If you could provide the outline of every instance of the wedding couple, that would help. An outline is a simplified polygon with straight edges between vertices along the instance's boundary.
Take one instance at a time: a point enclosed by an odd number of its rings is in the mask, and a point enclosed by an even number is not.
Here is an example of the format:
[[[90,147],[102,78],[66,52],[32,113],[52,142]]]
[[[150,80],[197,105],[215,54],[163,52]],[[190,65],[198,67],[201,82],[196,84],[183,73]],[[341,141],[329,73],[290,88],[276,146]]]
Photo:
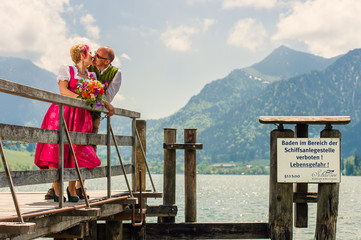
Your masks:
[[[73,65],[61,65],[57,78],[60,94],[69,97],[77,98],[78,94],[75,91],[79,79],[88,80],[90,76],[95,74],[98,80],[104,84],[106,80],[109,84],[105,91],[105,96],[106,102],[103,104],[108,111],[108,116],[114,115],[114,108],[110,103],[120,88],[121,82],[121,72],[111,64],[115,57],[113,49],[109,47],[100,47],[93,56],[88,45],[84,44],[77,44],[72,47],[70,51],[71,58],[74,63]],[[98,133],[100,122],[100,112],[91,112],[87,110],[68,106],[64,106],[64,118],[69,131],[89,133]],[[41,169],[54,169],[59,167],[59,144],[39,143],[38,142],[35,155],[35,164]],[[92,169],[102,164],[96,154],[96,148],[90,145],[73,145],[77,162],[80,168],[86,167]],[[59,130],[59,105],[51,104],[44,118],[41,128],[55,130]],[[77,202],[85,197],[82,190],[79,182],[70,181],[67,189],[68,201],[73,202]],[[73,168],[75,167],[70,150],[69,145],[64,145],[64,168]],[[57,203],[59,200],[59,183],[55,182],[52,187],[45,196],[45,199],[52,199]]]

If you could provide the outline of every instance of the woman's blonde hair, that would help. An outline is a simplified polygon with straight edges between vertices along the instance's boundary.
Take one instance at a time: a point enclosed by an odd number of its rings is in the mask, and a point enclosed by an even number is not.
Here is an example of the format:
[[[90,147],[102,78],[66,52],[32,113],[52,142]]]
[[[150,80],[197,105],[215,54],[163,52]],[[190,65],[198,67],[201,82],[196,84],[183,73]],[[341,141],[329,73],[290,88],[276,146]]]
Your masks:
[[[70,54],[73,62],[76,64],[81,61],[81,53],[85,54],[85,56],[87,56],[89,48],[88,45],[82,44],[75,44],[70,50]]]

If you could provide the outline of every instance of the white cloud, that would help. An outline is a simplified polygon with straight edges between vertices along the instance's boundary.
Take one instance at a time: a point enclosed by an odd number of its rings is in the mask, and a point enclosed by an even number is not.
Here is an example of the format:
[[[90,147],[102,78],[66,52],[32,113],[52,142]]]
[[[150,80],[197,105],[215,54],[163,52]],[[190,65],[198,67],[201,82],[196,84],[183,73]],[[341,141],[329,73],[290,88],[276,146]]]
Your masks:
[[[261,23],[255,21],[254,19],[249,18],[247,19],[243,19],[238,21],[230,31],[230,32],[227,43],[229,44],[237,47],[246,48],[252,51],[255,51],[264,41],[267,35],[267,33],[264,27]]]
[[[190,36],[196,33],[197,32],[195,28],[194,27],[180,26],[176,28],[172,28],[168,27],[167,31],[161,34],[161,39],[165,44],[167,47],[173,50],[178,51],[186,51],[190,49],[191,45]]]
[[[112,100],[112,105],[116,107],[120,107],[124,104],[122,103],[127,99],[124,96],[118,93],[118,94],[115,95],[113,101]]]
[[[203,20],[203,32],[207,32],[210,27],[211,26],[216,22],[214,21],[216,20],[207,18]]]
[[[211,25],[215,23],[214,19],[205,18],[204,20],[197,19],[192,22],[191,26],[187,26],[183,25],[173,28],[168,26],[167,30],[161,34],[161,39],[167,47],[173,50],[182,52],[187,51],[191,49],[191,36],[196,34],[203,33],[207,32]]]
[[[311,52],[326,57],[332,57],[346,52],[351,49],[360,47],[361,43],[361,33],[359,29],[361,25],[361,2],[358,0],[315,0],[302,3],[295,4],[289,14],[281,16],[278,26],[278,32],[273,36],[273,40],[278,42],[287,41],[297,41],[305,43]]]
[[[38,0],[14,0],[10,1],[2,1],[0,11],[0,30],[1,34],[0,43],[0,55],[24,58],[29,59],[39,66],[57,74],[60,65],[66,63],[71,63],[69,52],[72,45],[79,43],[85,43],[94,48],[98,47],[93,41],[87,37],[83,37],[76,35],[71,35],[69,26],[62,16],[65,11],[70,12],[73,10],[69,3],[69,0],[48,1]],[[94,29],[88,33],[92,32],[94,37]],[[86,18],[91,19],[91,15]]]
[[[23,1],[14,1],[4,1],[0,10],[0,27],[2,35],[0,39],[0,51],[12,51],[16,52],[29,51],[36,51],[47,42],[51,39],[53,34],[55,34],[57,38],[60,35],[65,35],[66,28],[65,27],[65,23],[58,13],[63,11],[63,5],[68,1],[50,1],[44,4],[40,1]],[[45,9],[58,9],[56,13]],[[50,27],[50,23],[56,23],[58,24]]]
[[[263,8],[272,8],[276,5],[277,1],[278,0],[224,0],[222,4],[222,7],[226,9],[244,7]]]
[[[186,3],[190,5],[193,5],[199,2],[200,3],[204,4],[211,1],[215,1],[213,0],[186,0]]]
[[[125,59],[131,61],[130,55],[129,57],[128,55],[124,53],[122,54],[121,54],[120,58]]]
[[[90,14],[86,14],[85,16],[81,17],[80,21],[84,26],[89,37],[90,37],[93,39],[98,39],[100,31],[98,27],[94,25],[96,21],[95,21],[94,17]]]

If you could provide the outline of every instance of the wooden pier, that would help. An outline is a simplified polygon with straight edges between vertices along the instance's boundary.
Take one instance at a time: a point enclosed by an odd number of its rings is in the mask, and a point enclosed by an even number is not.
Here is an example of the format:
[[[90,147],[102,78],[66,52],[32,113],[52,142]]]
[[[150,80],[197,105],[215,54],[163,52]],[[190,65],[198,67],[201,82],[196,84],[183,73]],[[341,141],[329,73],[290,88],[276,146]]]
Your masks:
[[[59,131],[5,124],[0,123],[0,141],[10,141],[34,143],[38,142],[59,144],[62,150],[64,144],[103,145],[107,146],[107,165],[91,169],[66,169],[62,167],[58,169],[27,171],[10,171],[2,144],[0,151],[5,171],[0,172],[0,187],[10,188],[10,193],[0,193],[0,239],[33,239],[41,237],[52,237],[56,239],[123,239],[140,238],[135,236],[144,235],[145,213],[148,217],[155,216],[175,216],[177,211],[176,206],[150,206],[145,204],[148,197],[157,198],[162,197],[162,193],[155,190],[149,191],[145,189],[145,178],[147,170],[151,180],[145,154],[145,121],[139,119],[140,113],[128,110],[115,108],[115,116],[132,118],[131,136],[123,136],[115,135],[111,126],[110,118],[107,118],[107,134],[99,134],[68,132],[63,124],[64,131]],[[45,102],[58,104],[61,110],[64,105],[93,110],[83,101],[0,79],[0,92]],[[89,192],[90,198],[75,203],[63,202],[64,182],[79,180],[95,179],[96,178],[107,178],[106,191]],[[14,186],[20,186],[48,183],[50,188],[51,182],[60,182],[60,189],[59,203],[49,200],[44,200],[45,193],[15,193]],[[113,190],[111,184],[111,177],[123,175],[128,187],[128,190]],[[124,164],[118,146],[129,146],[132,150],[131,164]],[[112,166],[110,160],[110,151],[112,147],[116,148],[120,165]],[[128,236],[123,236],[123,221],[130,221],[131,225]],[[106,113],[106,109],[102,107],[95,110]],[[62,110],[60,112],[59,123],[63,122]],[[61,163],[63,157],[59,150],[59,158]],[[127,181],[130,174],[131,184]]]
[[[336,229],[338,209],[338,182],[318,182],[318,192],[308,192],[308,182],[283,182],[277,179],[279,155],[277,142],[278,138],[308,138],[308,125],[325,125],[325,129],[320,134],[320,138],[341,139],[341,133],[337,130],[332,129],[332,125],[342,125],[350,123],[350,117],[259,117],[261,124],[274,124],[278,127],[270,133],[270,189],[268,222],[246,223],[231,222],[227,223],[207,223],[197,222],[196,152],[204,147],[197,141],[196,129],[184,129],[184,143],[176,143],[176,129],[164,128],[164,181],[163,192],[157,192],[154,186],[146,159],[146,122],[140,119],[140,113],[116,108],[115,116],[132,118],[131,136],[121,136],[115,135],[111,126],[111,120],[107,117],[107,134],[92,134],[68,132],[63,125],[64,131],[55,131],[0,123],[0,141],[43,142],[59,144],[61,150],[64,144],[107,145],[107,165],[90,170],[86,169],[60,169],[27,171],[9,171],[2,144],[0,149],[5,171],[0,173],[0,187],[10,188],[10,193],[0,193],[0,239],[33,239],[41,237],[48,237],[56,239],[84,239],[88,240],[103,239],[273,239],[278,240],[293,239],[293,227],[304,228],[308,226],[308,204],[313,203],[317,204],[317,221],[314,239],[336,239]],[[16,193],[13,186],[31,185],[58,181],[61,185],[60,189],[64,190],[64,182],[82,179],[93,179],[95,178],[106,178],[106,191],[89,191],[90,199],[72,203],[62,201],[64,191],[60,191],[59,203],[43,199],[45,193]],[[85,102],[0,79],[0,92],[51,103],[58,104],[61,108],[65,105],[92,110]],[[175,199],[176,187],[176,150],[184,150],[185,160],[185,223],[176,223],[177,207]],[[112,190],[111,177],[123,175],[129,189],[123,190]],[[129,146],[132,150],[131,164],[124,165],[118,146]],[[116,148],[120,165],[112,166],[110,160],[110,150]],[[147,205],[147,200],[149,198],[163,198],[163,204],[155,206]],[[146,190],[145,181],[147,171],[153,188],[152,190]],[[147,223],[147,217],[158,217],[158,223]],[[294,130],[283,128],[286,124],[296,125]],[[106,108],[102,107],[96,110],[107,113]],[[127,182],[130,174],[131,183]],[[58,159],[63,159],[61,153]],[[62,115],[60,110],[60,121]]]

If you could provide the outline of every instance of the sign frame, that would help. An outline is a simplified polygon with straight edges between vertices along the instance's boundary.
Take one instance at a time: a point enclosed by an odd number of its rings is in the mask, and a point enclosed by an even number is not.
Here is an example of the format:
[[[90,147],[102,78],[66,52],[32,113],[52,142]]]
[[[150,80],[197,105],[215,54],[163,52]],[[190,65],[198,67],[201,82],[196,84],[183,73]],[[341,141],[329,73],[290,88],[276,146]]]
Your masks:
[[[277,138],[277,183],[340,183],[341,179],[341,138]]]

